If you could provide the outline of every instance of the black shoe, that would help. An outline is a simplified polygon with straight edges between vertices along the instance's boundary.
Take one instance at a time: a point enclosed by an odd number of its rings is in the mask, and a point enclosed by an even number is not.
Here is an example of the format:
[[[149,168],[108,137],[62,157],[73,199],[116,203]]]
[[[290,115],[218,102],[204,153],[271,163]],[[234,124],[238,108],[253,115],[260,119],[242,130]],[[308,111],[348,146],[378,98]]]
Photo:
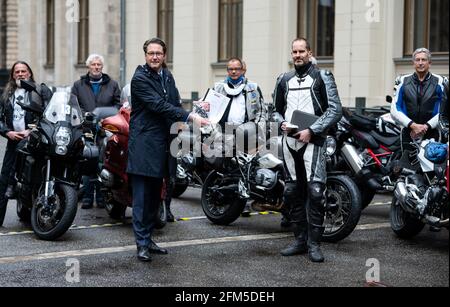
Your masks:
[[[281,251],[281,255],[284,256],[291,256],[303,254],[309,251],[308,250],[306,243],[307,242],[300,242],[297,240],[296,240],[292,243],[286,248]]]
[[[137,252],[137,256],[138,260],[145,262],[150,262],[152,259],[148,248],[146,247],[138,247]]]
[[[83,203],[81,207],[83,209],[91,209],[93,208],[93,204],[91,203]]]
[[[175,218],[171,211],[170,210],[169,208],[167,211],[167,222],[173,223],[174,221],[175,223]]]
[[[324,262],[324,257],[321,250],[319,245],[313,244],[314,245],[310,245],[308,253],[309,255],[309,259],[313,262],[320,263]]]
[[[288,218],[284,216],[283,216],[281,220],[280,225],[283,228],[287,228],[291,227],[291,223],[289,219],[290,218]]]
[[[8,185],[7,189],[5,193],[5,197],[9,199],[15,199],[17,195],[16,196],[16,192],[15,185]]]
[[[250,217],[251,215],[251,206],[248,204],[247,203],[242,213],[241,214],[242,217]]]
[[[168,251],[166,249],[160,248],[157,244],[152,241],[149,245],[148,247],[148,251],[153,254],[157,254],[166,255],[168,254]]]

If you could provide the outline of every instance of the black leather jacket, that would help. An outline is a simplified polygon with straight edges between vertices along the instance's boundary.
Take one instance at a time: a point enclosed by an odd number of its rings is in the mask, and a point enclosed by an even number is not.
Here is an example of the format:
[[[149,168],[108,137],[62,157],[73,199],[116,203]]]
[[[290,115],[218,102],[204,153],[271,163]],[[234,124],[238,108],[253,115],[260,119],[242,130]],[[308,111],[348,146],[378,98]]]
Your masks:
[[[421,124],[427,124],[433,129],[438,128],[439,115],[439,111],[442,101],[446,100],[446,94],[444,90],[444,86],[446,79],[441,76],[429,73],[421,83],[416,73],[397,78],[396,85],[395,100],[391,107],[391,115],[397,123],[404,127],[409,128],[412,123]]]

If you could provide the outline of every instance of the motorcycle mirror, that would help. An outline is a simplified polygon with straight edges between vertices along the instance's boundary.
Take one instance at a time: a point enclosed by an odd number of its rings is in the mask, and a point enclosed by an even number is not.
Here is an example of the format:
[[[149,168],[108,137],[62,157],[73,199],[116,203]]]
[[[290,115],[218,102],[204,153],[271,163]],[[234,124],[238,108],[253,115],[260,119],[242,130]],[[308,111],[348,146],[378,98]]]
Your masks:
[[[393,100],[392,96],[388,95],[386,97],[386,102],[391,103],[393,102]]]
[[[36,85],[35,83],[30,81],[20,80],[20,84],[21,88],[25,89],[26,91],[31,92],[36,91]]]
[[[26,104],[20,101],[17,102],[17,103],[23,110],[28,111],[33,113],[42,114],[44,110],[43,107],[35,102],[31,101],[30,104]]]
[[[89,122],[93,122],[94,120],[94,114],[93,114],[90,112],[86,112],[85,115],[85,120]]]

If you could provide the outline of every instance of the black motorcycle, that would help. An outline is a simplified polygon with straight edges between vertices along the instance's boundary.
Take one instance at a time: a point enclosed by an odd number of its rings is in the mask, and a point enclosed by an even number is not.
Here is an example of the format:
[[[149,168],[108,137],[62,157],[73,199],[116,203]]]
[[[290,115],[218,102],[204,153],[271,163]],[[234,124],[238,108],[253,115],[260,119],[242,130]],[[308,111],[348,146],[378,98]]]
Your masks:
[[[27,141],[18,151],[18,156],[16,168],[16,174],[18,194],[17,205],[17,213],[22,220],[31,220],[32,229],[39,238],[45,240],[55,240],[65,233],[71,226],[77,211],[77,188],[80,182],[84,162],[98,155],[98,150],[95,145],[88,145],[84,140],[83,125],[84,118],[76,97],[65,91],[57,91],[52,97],[45,108],[33,101],[26,104],[20,104],[23,109],[34,113],[40,118],[36,124],[29,126],[32,130]],[[22,87],[28,91],[36,91],[36,86],[32,83],[22,81]]]
[[[351,113],[348,109],[344,108],[344,115],[340,121],[333,130],[327,140],[332,149],[330,153],[327,166],[329,171],[341,171],[350,176],[357,184],[362,196],[362,205],[363,209],[367,207],[373,199],[376,193],[382,191],[394,191],[394,183],[391,177],[392,167],[401,156],[400,133],[400,128],[386,115],[374,118]]]
[[[283,202],[283,195],[285,183],[285,173],[283,160],[277,158],[278,154],[274,153],[261,151],[261,147],[253,151],[236,151],[233,158],[214,157],[204,160],[214,169],[208,176],[203,184],[201,201],[203,210],[208,219],[216,224],[227,225],[235,221],[241,214],[247,202],[252,200],[252,208],[256,211],[271,211],[280,212],[287,215],[289,210]],[[326,204],[323,240],[329,242],[337,242],[348,236],[358,224],[361,212],[361,196],[355,183],[345,174],[329,173],[327,183],[327,200]],[[244,130],[248,128],[252,129],[252,123],[248,123],[238,127]]]

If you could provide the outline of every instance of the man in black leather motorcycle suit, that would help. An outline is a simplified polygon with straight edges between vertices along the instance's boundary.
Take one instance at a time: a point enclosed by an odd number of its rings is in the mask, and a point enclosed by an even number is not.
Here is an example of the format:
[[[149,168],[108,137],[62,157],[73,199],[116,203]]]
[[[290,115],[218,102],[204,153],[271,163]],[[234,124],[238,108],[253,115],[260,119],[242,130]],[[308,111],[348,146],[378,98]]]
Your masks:
[[[308,129],[299,132],[292,137],[285,134],[283,138],[283,154],[287,176],[284,198],[284,202],[290,209],[290,216],[295,238],[294,242],[281,252],[284,257],[308,252],[310,260],[314,262],[323,262],[324,258],[320,248],[320,243],[324,229],[323,224],[324,220],[326,180],[325,140],[328,129],[335,125],[342,118],[342,107],[333,75],[327,71],[320,70],[310,62],[312,55],[310,45],[305,38],[293,40],[292,49],[292,56],[296,71],[285,73],[278,78],[274,94],[275,114],[275,120],[282,122],[281,129],[286,132],[290,132],[286,126],[291,120],[294,111],[298,110],[318,116],[318,120]]]
[[[415,69],[415,73],[403,76],[397,78],[395,88],[395,100],[391,107],[391,114],[394,120],[400,125],[404,127],[402,135],[402,144],[406,145],[411,142],[411,138],[415,139],[422,138],[428,139],[433,138],[438,141],[439,110],[442,102],[447,100],[444,87],[448,80],[440,75],[432,74],[429,70],[431,62],[431,54],[429,50],[425,48],[419,48],[413,54],[413,60]]]

